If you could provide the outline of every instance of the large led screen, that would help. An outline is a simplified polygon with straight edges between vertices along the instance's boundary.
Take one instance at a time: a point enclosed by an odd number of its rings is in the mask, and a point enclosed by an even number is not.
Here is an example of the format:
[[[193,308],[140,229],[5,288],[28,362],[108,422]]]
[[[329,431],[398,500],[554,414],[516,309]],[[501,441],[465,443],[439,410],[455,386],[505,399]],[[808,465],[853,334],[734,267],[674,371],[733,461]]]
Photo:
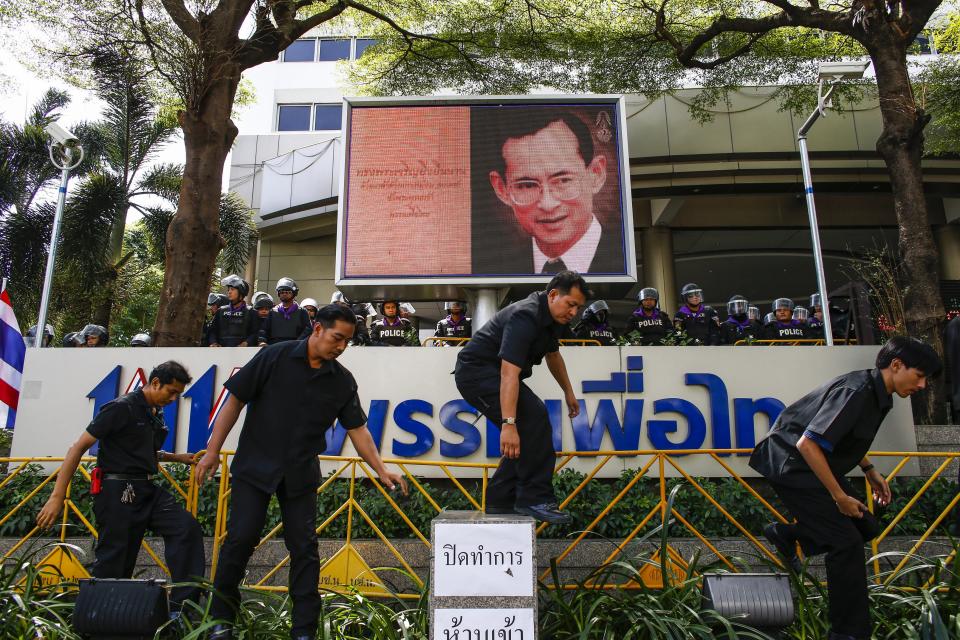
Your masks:
[[[349,106],[341,211],[339,281],[352,281],[420,278],[465,282],[482,279],[524,281],[568,269],[595,276],[622,277],[632,275],[629,204],[624,189],[625,145],[621,128],[621,99],[606,97],[590,101],[437,103],[423,104],[356,103]]]

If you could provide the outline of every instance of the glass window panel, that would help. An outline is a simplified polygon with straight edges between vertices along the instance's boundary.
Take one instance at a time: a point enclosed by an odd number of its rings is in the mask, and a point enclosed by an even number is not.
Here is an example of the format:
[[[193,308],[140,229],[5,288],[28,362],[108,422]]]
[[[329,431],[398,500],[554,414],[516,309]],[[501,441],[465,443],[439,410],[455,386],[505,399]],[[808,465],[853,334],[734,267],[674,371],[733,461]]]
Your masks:
[[[306,131],[310,130],[310,105],[279,105],[278,125],[277,131]]]
[[[368,47],[377,44],[377,40],[368,38],[356,38],[356,58],[360,58]]]
[[[315,60],[315,53],[316,39],[299,39],[290,44],[284,52],[284,62],[311,62]]]
[[[341,128],[342,116],[342,104],[333,105],[321,104],[315,105],[315,111],[314,130],[338,130]]]
[[[319,61],[333,61],[350,59],[350,41],[347,39],[320,39],[320,48]]]

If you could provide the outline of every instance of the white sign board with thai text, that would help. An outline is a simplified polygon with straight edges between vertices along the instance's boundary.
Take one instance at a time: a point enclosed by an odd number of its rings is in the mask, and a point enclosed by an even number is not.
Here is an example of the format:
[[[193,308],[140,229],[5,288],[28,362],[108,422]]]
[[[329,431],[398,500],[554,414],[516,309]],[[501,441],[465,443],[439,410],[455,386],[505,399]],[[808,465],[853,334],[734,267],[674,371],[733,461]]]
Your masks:
[[[433,542],[434,564],[434,597],[458,596],[534,596],[533,568],[535,564],[533,553],[533,532],[531,523],[480,523],[458,524],[436,523]]]
[[[534,636],[534,613],[531,608],[524,609],[435,609],[432,640],[480,640],[486,638],[504,640],[532,640]]]

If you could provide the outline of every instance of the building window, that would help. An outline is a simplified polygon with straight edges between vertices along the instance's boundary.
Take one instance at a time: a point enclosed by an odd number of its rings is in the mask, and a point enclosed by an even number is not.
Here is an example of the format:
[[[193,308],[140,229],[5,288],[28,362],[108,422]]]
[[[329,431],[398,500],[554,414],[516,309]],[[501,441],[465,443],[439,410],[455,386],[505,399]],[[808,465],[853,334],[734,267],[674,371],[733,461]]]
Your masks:
[[[329,61],[348,60],[350,57],[350,39],[321,39],[320,44],[319,61]]]
[[[279,105],[277,131],[310,131],[311,109],[311,105]]]
[[[376,44],[377,40],[369,38],[356,38],[356,45],[355,58],[358,59],[362,56],[366,49]]]
[[[338,130],[341,128],[342,116],[342,104],[337,104],[333,105],[329,104],[316,104],[314,107],[315,111],[314,118],[314,129],[319,131],[328,130]]]
[[[313,62],[315,58],[316,39],[299,39],[290,44],[284,52],[283,57],[284,62]]]

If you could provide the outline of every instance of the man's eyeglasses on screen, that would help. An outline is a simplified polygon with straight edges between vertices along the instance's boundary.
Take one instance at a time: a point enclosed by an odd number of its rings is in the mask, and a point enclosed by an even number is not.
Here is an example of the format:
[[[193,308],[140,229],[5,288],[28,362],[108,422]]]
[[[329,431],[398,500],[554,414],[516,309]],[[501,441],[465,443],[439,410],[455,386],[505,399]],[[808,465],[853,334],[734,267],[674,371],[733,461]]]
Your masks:
[[[530,206],[540,201],[544,194],[543,184],[539,181],[531,179],[521,179],[510,183],[508,189],[509,195],[513,203],[518,206]],[[575,200],[581,196],[580,180],[570,174],[551,178],[547,182],[547,187],[554,198],[563,201]]]

